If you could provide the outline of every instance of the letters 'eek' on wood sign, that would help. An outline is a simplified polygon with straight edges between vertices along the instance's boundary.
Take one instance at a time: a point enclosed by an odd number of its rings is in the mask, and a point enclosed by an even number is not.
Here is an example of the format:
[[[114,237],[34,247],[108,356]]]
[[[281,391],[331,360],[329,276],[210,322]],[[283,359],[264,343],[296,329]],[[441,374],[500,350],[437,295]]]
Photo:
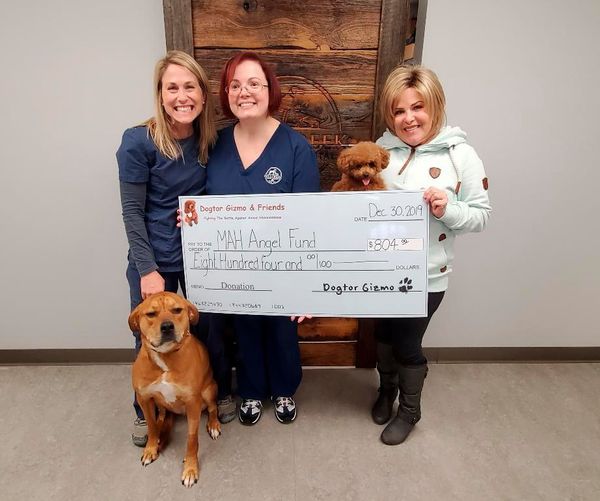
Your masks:
[[[278,118],[305,135],[318,154],[322,190],[327,192],[339,176],[335,163],[338,153],[346,146],[361,140],[373,140],[386,128],[377,108],[378,96],[389,72],[402,61],[409,16],[409,0],[163,0],[167,49],[179,49],[193,55],[208,73],[213,91],[217,93],[221,71],[226,61],[239,50],[253,50],[274,66],[282,88],[283,98]],[[373,321],[365,319],[318,318],[301,325],[299,330],[303,365],[374,367]],[[218,109],[219,128],[230,123]]]

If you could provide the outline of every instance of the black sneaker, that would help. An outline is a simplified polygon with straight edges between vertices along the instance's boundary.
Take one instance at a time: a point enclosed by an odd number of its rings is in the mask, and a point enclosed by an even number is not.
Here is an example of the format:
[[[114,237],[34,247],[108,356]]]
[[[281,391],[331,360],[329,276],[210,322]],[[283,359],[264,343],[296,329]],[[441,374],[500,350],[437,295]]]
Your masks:
[[[272,399],[274,406],[275,415],[278,421],[282,423],[286,424],[290,423],[295,420],[297,414],[296,410],[296,406],[295,402],[292,397],[273,397]]]
[[[260,400],[252,399],[242,399],[238,414],[240,422],[245,425],[254,425],[260,419],[262,412],[262,404]]]

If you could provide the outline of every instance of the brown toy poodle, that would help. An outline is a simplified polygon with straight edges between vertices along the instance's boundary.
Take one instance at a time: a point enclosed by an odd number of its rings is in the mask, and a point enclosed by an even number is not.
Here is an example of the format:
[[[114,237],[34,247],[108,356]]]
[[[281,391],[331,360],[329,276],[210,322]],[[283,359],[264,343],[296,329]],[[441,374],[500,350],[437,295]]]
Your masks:
[[[374,143],[369,141],[356,143],[357,144],[341,152],[337,160],[337,165],[342,175],[341,179],[334,184],[331,191],[361,191],[384,190],[385,186],[381,178],[380,173],[383,169],[387,167],[389,160],[389,153],[384,149]]]

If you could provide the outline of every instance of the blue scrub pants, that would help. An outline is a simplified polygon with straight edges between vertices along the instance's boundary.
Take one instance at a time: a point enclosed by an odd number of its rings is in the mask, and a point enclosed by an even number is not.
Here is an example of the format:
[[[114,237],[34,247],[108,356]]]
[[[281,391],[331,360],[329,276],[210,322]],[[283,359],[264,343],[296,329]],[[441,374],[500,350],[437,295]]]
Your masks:
[[[230,323],[232,322],[232,316],[224,314],[210,313],[204,315],[208,320],[207,335],[201,339],[205,344],[209,353],[213,375],[218,387],[218,392],[217,399],[221,400],[232,394],[232,380],[233,350],[231,336],[226,336],[226,332]]]
[[[235,337],[238,351],[238,366],[237,371],[238,391],[241,398],[264,399],[270,397],[293,396],[297,389],[302,378],[302,372],[297,332],[297,324],[291,321],[289,317],[281,317],[250,315],[235,315],[233,320]]]

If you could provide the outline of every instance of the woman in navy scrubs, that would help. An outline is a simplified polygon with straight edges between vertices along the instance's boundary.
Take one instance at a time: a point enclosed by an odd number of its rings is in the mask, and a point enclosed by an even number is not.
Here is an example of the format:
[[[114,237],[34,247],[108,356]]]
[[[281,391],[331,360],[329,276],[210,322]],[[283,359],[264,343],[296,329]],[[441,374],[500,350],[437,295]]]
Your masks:
[[[156,63],[154,82],[155,115],[141,125],[125,130],[117,155],[123,216],[129,246],[127,275],[132,310],[149,295],[163,291],[177,292],[179,286],[185,292],[180,230],[177,226],[176,215],[179,195],[199,195],[205,193],[207,153],[216,140],[214,111],[207,75],[194,58],[183,52],[172,51]],[[132,437],[134,444],[141,447],[146,445],[147,429],[142,410],[134,400],[136,415]],[[136,354],[141,346],[139,333],[134,333]]]
[[[281,91],[273,70],[254,52],[242,52],[235,55],[227,62],[221,77],[220,98],[223,111],[226,116],[237,119],[235,124],[220,131],[217,143],[211,154],[207,172],[207,191],[208,195],[286,193],[293,192],[318,192],[320,184],[316,156],[308,141],[300,134],[273,117],[281,102]],[[242,401],[237,415],[243,424],[253,425],[261,418],[263,400],[269,398],[273,401],[276,419],[283,423],[291,423],[296,417],[296,406],[293,396],[300,383],[302,374],[296,324],[287,317],[251,315],[234,315],[232,319],[238,348],[238,391]]]

